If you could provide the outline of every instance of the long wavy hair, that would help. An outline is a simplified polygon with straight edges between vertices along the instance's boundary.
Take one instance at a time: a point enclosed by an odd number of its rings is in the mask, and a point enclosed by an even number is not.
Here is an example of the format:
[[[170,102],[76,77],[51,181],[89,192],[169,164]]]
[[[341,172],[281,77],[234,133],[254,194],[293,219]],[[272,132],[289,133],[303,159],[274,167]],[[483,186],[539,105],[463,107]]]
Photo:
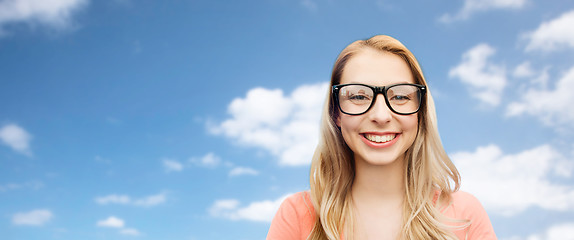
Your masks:
[[[460,176],[458,171],[447,155],[442,145],[438,131],[434,104],[430,91],[428,91],[418,114],[418,132],[415,140],[411,147],[405,152],[404,170],[405,198],[403,206],[403,221],[399,239],[409,240],[430,239],[456,239],[450,226],[445,225],[446,218],[440,213],[438,203],[450,202],[450,194],[458,190],[460,185]],[[311,199],[315,209],[315,225],[308,239],[315,240],[328,239],[332,240],[339,239],[344,235],[346,239],[353,239],[353,225],[355,221],[351,193],[351,189],[355,175],[355,167],[353,153],[344,140],[340,129],[335,123],[340,114],[329,87],[329,92],[323,109],[320,132],[320,141],[313,157],[310,174],[310,191]],[[392,37],[379,35],[366,40],[356,41],[346,47],[339,55],[334,65],[331,78],[330,86],[339,84],[346,64],[355,55],[368,48],[397,55],[407,63],[417,84],[427,85],[420,66],[412,53],[401,43]],[[438,200],[433,198],[437,192],[441,194]]]

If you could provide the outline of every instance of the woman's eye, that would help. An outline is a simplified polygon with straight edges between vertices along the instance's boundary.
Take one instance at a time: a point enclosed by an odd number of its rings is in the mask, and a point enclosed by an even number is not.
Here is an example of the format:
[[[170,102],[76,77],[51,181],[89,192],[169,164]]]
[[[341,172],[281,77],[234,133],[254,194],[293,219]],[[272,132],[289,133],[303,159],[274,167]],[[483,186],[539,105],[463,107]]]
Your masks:
[[[349,97],[349,99],[354,100],[366,100],[368,99],[367,96],[363,95],[353,95]]]
[[[407,101],[411,99],[406,95],[396,95],[392,97],[391,96],[391,100],[400,101]]]
[[[370,96],[366,94],[353,94],[355,95],[350,95],[348,98],[348,100],[352,101],[354,103],[359,104],[365,104],[371,101],[371,96]]]

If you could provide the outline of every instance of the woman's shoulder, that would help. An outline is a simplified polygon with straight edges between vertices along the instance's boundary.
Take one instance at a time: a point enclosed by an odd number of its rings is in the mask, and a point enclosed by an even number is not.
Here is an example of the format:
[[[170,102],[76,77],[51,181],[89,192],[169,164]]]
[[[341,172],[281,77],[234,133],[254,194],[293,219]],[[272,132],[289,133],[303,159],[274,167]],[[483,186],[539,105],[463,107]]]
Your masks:
[[[306,239],[314,225],[314,221],[315,211],[312,204],[309,191],[304,191],[293,194],[289,196],[282,202],[273,219],[268,234],[267,239]]]
[[[295,193],[287,197],[282,203],[280,208],[287,208],[284,210],[291,210],[286,213],[292,213],[296,215],[298,219],[309,217],[312,217],[314,214],[314,209],[311,201],[310,192],[308,191],[303,191],[301,192]]]
[[[463,220],[469,224],[462,231],[454,232],[462,239],[477,239],[486,240],[497,239],[489,218],[483,206],[475,196],[467,192],[461,191],[450,193],[450,202],[441,212],[446,216],[453,219]]]
[[[462,191],[458,191],[450,194],[450,206],[447,206],[447,210],[451,208],[456,211],[457,215],[464,215],[460,217],[468,216],[476,214],[486,214],[485,210],[479,200],[473,195],[467,192]]]

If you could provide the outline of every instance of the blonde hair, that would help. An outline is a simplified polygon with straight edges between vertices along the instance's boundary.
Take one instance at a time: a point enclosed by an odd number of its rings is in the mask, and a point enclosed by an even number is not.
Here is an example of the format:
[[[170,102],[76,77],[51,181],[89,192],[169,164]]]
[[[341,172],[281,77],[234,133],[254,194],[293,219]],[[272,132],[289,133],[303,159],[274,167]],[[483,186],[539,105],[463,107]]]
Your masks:
[[[444,218],[433,201],[432,196],[440,190],[440,198],[437,202],[449,202],[451,193],[459,189],[460,176],[456,168],[447,155],[441,143],[437,127],[435,108],[430,91],[427,91],[426,98],[422,103],[421,109],[418,113],[418,124],[419,128],[414,144],[405,152],[405,196],[403,212],[404,217],[402,230],[399,235],[401,239],[409,240],[428,239],[457,239],[444,223]],[[311,166],[310,177],[311,198],[316,214],[314,227],[308,239],[314,240],[325,239],[340,239],[343,233],[347,239],[353,239],[353,231],[354,217],[352,205],[351,190],[355,173],[353,153],[344,141],[340,130],[336,124],[339,112],[329,89],[321,120],[321,140],[314,154]],[[426,86],[426,82],[421,69],[414,55],[401,43],[392,37],[379,35],[366,40],[355,41],[342,51],[335,62],[332,73],[330,86],[339,84],[345,65],[353,56],[367,48],[369,48],[394,54],[402,58],[410,68],[415,82]]]

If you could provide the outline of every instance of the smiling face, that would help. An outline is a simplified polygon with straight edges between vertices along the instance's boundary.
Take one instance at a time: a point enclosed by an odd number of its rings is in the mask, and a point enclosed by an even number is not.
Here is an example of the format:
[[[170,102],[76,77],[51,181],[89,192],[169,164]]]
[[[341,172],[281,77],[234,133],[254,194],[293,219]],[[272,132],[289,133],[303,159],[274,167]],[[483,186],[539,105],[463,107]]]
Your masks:
[[[402,160],[406,151],[413,143],[417,135],[418,121],[418,113],[407,115],[399,115],[391,111],[386,104],[383,95],[378,95],[374,104],[370,110],[361,115],[348,115],[340,112],[336,123],[340,128],[345,141],[354,154],[356,164],[364,163],[372,165],[386,165]],[[405,61],[400,57],[391,53],[375,50],[367,47],[349,59],[344,68],[341,77],[340,84],[358,83],[376,86],[386,86],[399,83],[415,83],[410,69]]]

